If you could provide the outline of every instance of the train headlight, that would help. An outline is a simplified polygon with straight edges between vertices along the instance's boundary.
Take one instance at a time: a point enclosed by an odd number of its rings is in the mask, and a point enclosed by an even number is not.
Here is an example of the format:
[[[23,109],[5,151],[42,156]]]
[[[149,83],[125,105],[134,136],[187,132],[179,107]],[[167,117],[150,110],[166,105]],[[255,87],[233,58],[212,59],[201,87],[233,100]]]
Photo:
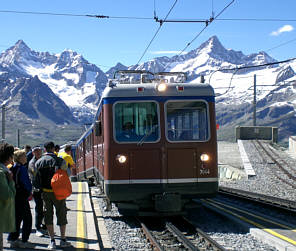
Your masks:
[[[204,155],[203,153],[200,157],[201,161],[205,162],[209,161],[210,158],[209,155],[204,153]]]
[[[120,155],[120,154],[116,156],[117,161],[122,164],[126,162],[127,161],[127,157],[124,155]]]
[[[164,83],[159,83],[161,84],[157,85],[157,89],[159,92],[163,92],[166,91],[167,87],[168,86]]]

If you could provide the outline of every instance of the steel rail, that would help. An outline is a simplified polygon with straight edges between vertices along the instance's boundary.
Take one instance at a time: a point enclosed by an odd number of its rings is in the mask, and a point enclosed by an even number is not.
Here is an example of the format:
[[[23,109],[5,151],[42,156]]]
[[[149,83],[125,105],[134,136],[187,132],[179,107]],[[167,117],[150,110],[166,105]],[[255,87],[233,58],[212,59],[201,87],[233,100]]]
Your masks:
[[[233,188],[219,186],[219,193],[224,194],[222,195],[227,195],[240,198],[265,204],[285,210],[296,212],[296,201],[288,200],[271,196],[252,192]]]
[[[187,239],[185,235],[171,223],[169,222],[167,222],[166,225],[167,229],[176,236],[179,241],[186,247],[190,250],[194,251],[198,251],[201,250],[197,248],[191,241]]]
[[[288,167],[294,172],[296,173],[296,169],[289,164],[282,158],[280,156],[276,151],[269,146],[269,149],[272,153],[276,157]],[[296,181],[296,177],[291,174],[291,177],[292,175],[295,179]],[[288,169],[287,172],[289,172]]]
[[[159,251],[165,251],[160,245],[153,235],[151,233],[144,223],[143,223],[138,219],[139,223],[140,222],[142,229],[143,232],[146,237],[149,241],[152,246],[155,247],[152,249]]]
[[[261,148],[265,153],[279,168],[281,170],[291,179],[296,181],[296,178],[292,175],[276,160],[265,148],[257,139],[256,141]],[[271,169],[271,170],[276,177],[280,180],[289,185],[295,189],[296,189],[296,185],[290,182],[278,175],[274,169]]]
[[[199,228],[195,226],[185,217],[183,217],[183,219],[186,223],[187,224],[191,226],[196,232],[196,233],[201,240],[207,243],[207,248],[212,248],[214,250],[220,251],[224,251],[228,250],[226,249],[213,239]],[[202,250],[204,250],[203,248]]]

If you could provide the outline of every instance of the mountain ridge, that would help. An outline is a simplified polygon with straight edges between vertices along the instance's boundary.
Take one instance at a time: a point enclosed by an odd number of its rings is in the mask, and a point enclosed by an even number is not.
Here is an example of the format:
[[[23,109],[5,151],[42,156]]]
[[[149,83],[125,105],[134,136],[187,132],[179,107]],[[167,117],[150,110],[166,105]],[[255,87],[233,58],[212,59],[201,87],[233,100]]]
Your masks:
[[[222,68],[228,69],[272,63],[277,62],[265,52],[252,53],[244,56],[243,52],[225,48],[216,36],[212,36],[198,47],[184,54],[171,57],[164,56],[155,58],[137,65],[125,66],[119,62],[104,73],[99,67],[89,62],[81,55],[69,49],[57,54],[51,54],[47,52],[37,52],[33,50],[22,40],[18,40],[15,45],[0,54],[0,103],[5,104],[9,107],[18,105],[17,109],[24,118],[33,119],[45,118],[51,124],[72,124],[91,123],[104,88],[108,78],[112,78],[115,70],[145,70],[153,72],[165,71],[187,71],[189,82],[199,81],[200,76],[204,75],[207,81],[211,80],[210,84],[217,90],[216,92],[222,94],[224,90],[228,90],[225,95],[216,98],[217,105],[217,120],[221,125],[233,127],[234,123],[241,124],[248,124],[252,103],[252,81],[253,75],[264,76],[260,81],[269,81],[266,86],[274,85],[270,91],[279,89],[290,97],[294,95],[293,89],[280,87],[285,81],[296,81],[295,73],[296,63],[287,63],[227,72],[218,72]],[[258,87],[258,99],[264,106],[258,108],[266,111],[269,106],[269,112],[265,112],[266,116],[270,116],[270,111],[273,110],[273,116],[281,116],[279,110],[270,106],[279,99],[270,99],[270,95],[276,97],[276,94],[269,94]],[[50,114],[46,114],[44,110],[37,109],[44,106],[40,99],[36,98],[39,91],[41,99],[46,100],[44,93],[49,93],[53,103],[47,100],[55,109],[51,110]],[[278,105],[295,107],[294,100],[291,98],[290,103]],[[258,122],[263,124],[264,117],[260,117],[263,112],[259,111]],[[246,112],[242,114],[242,107],[249,107]],[[30,105],[25,99],[31,99],[34,105]],[[60,116],[62,110],[66,111],[67,115]],[[40,84],[42,90],[35,92]],[[24,85],[32,85],[31,88],[24,88]],[[286,134],[283,138],[287,138]]]

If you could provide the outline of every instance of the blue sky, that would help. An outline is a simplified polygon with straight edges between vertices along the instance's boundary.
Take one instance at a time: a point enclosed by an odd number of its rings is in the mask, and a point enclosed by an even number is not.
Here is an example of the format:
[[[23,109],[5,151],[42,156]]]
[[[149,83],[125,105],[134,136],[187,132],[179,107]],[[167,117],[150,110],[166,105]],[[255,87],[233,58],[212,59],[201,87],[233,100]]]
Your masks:
[[[66,49],[71,49],[83,55],[88,61],[97,65],[104,71],[113,66],[118,62],[128,66],[137,63],[160,25],[153,20],[154,10],[154,1],[156,13],[159,19],[164,19],[175,0],[77,0],[53,0],[49,1],[39,0],[2,0],[0,6],[0,20],[1,26],[0,51],[7,49],[21,39],[32,49],[36,51],[47,51],[51,53],[59,53]],[[281,1],[275,0],[235,0],[233,4],[223,12],[219,19],[280,19],[286,21],[236,21],[214,20],[185,51],[189,51],[196,48],[210,37],[216,35],[224,46],[247,54],[265,51],[271,56],[278,60],[284,60],[289,58],[296,57],[296,34],[295,30],[296,22],[296,0],[290,0]],[[155,39],[141,60],[143,62],[155,57],[164,55],[173,56],[185,48],[188,43],[205,27],[205,23],[164,23]],[[210,18],[212,14],[217,15],[232,0],[178,0],[167,19],[188,19],[205,20]],[[45,12],[84,15],[105,15],[113,18],[107,19],[100,19],[85,17],[42,15],[9,13],[1,11]],[[116,17],[143,17],[152,19],[125,19]]]

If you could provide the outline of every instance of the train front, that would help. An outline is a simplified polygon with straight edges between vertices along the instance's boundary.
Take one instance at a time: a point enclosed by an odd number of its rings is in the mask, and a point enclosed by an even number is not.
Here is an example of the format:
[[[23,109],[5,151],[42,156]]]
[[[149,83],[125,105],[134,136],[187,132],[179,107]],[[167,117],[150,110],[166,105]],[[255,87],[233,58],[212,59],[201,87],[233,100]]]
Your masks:
[[[129,82],[119,82],[115,85],[109,85],[104,94],[104,158],[105,162],[104,173],[104,184],[107,197],[118,206],[119,210],[125,214],[133,214],[148,215],[152,212],[163,215],[172,215],[182,213],[190,203],[193,198],[202,198],[215,196],[218,188],[217,149],[215,111],[214,93],[212,87],[206,84],[200,84],[186,83],[182,74],[178,73],[153,74],[153,78],[145,81],[142,75],[139,82],[129,79]]]

